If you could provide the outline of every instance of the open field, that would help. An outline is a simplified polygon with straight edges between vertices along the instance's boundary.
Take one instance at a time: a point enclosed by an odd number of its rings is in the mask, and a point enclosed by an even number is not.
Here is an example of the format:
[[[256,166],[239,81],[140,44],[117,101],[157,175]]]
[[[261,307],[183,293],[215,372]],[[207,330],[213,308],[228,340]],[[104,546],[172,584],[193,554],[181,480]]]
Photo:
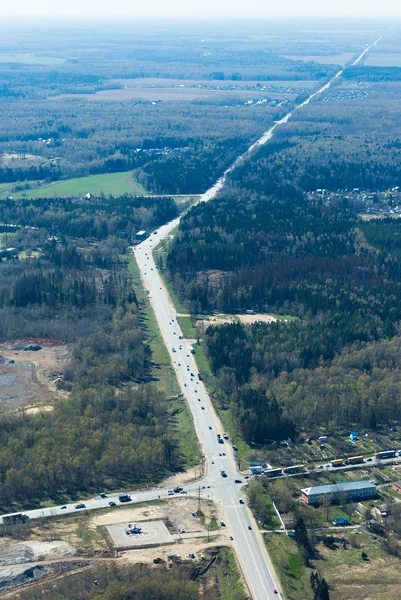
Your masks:
[[[280,575],[283,587],[288,596],[296,600],[307,600],[313,598],[309,582],[311,571],[318,571],[326,580],[330,589],[330,599],[335,600],[369,600],[374,598],[380,600],[399,600],[399,570],[401,566],[401,560],[388,555],[382,548],[380,539],[373,540],[367,533],[353,533],[351,529],[345,533],[344,537],[351,540],[356,539],[356,545],[348,543],[345,548],[338,541],[331,550],[321,543],[317,543],[316,554],[317,558],[312,560],[311,568],[306,568],[298,551],[296,543],[285,535],[277,534],[266,535],[266,544]],[[361,557],[362,550],[368,555],[368,560],[364,561]],[[335,538],[343,535],[336,533]]]
[[[0,343],[0,412],[12,410],[22,406],[29,405],[27,412],[34,412],[51,409],[51,403],[54,398],[63,394],[57,390],[55,381],[61,374],[64,367],[71,361],[70,346],[53,340],[32,340],[26,339]],[[38,351],[23,351],[31,343],[42,345],[42,349]]]
[[[274,86],[271,81],[232,81],[190,80],[145,78],[143,79],[120,79],[115,81],[116,89],[103,90],[95,93],[77,94],[64,94],[50,97],[49,100],[78,99],[84,98],[91,101],[120,101],[137,99],[151,101],[183,101],[196,99],[209,98],[218,95],[231,94],[249,97],[249,95],[262,98],[273,92],[275,99],[291,98],[306,90],[310,90],[316,82],[306,81],[298,81],[276,82]]]
[[[335,64],[343,66],[353,58],[354,54],[352,53],[340,53],[342,54],[322,55],[286,55],[285,58],[307,62],[316,62],[322,64]]]
[[[398,67],[401,66],[401,53],[385,53],[377,52],[373,51],[368,54],[364,62],[364,66],[389,67],[394,66]]]
[[[33,54],[0,54],[0,63],[16,63],[30,65],[59,65],[64,63],[65,59],[53,57],[43,56],[36,56]]]
[[[119,173],[104,174],[66,180],[57,182],[34,189],[27,190],[13,194],[13,198],[33,198],[62,196],[81,196],[90,193],[94,195],[109,194],[116,196],[120,196],[126,194],[143,195],[147,194],[146,190],[138,183],[133,180],[130,172],[117,172]]]
[[[60,196],[82,196],[88,193],[98,196],[102,194],[109,195],[120,196],[125,194],[142,195],[147,195],[146,190],[138,183],[133,180],[131,172],[118,172],[107,174],[97,175],[60,181],[39,187],[17,192],[12,194],[13,199],[30,198],[46,198]],[[6,184],[0,188],[0,198],[10,195],[9,191],[13,184]]]

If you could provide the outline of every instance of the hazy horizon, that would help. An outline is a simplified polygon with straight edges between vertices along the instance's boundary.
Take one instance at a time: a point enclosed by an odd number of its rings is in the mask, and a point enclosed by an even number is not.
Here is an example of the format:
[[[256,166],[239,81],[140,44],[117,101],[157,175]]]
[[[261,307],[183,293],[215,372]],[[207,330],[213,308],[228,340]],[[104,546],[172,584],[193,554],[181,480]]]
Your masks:
[[[11,19],[87,19],[102,20],[106,18],[115,20],[160,18],[167,19],[233,19],[244,18],[255,19],[259,18],[300,19],[351,19],[355,18],[366,19],[379,18],[383,20],[391,18],[401,18],[401,7],[398,0],[371,1],[355,0],[338,0],[334,2],[322,3],[318,0],[305,0],[301,3],[296,0],[287,0],[285,6],[277,3],[269,5],[259,0],[247,4],[237,1],[221,0],[217,3],[213,0],[205,0],[199,4],[188,7],[188,3],[183,0],[170,0],[167,10],[164,0],[154,0],[144,5],[133,4],[128,0],[116,0],[112,3],[106,0],[87,0],[83,2],[72,0],[60,8],[51,0],[37,0],[33,6],[30,0],[21,0],[17,5],[0,5],[0,17]]]

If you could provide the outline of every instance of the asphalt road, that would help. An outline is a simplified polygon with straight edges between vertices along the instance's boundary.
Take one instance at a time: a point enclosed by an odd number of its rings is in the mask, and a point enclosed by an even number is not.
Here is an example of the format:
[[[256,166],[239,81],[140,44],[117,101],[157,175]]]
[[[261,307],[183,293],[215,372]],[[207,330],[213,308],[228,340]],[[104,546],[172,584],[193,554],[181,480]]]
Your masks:
[[[195,360],[189,349],[189,343],[184,340],[176,319],[176,313],[155,264],[152,253],[155,246],[166,238],[180,220],[176,219],[158,230],[134,249],[137,262],[165,343],[167,347],[180,385],[192,413],[198,437],[209,469],[208,480],[214,488],[214,498],[223,504],[226,514],[226,523],[233,537],[238,558],[253,600],[263,600],[277,598],[275,591],[281,589],[273,567],[267,554],[263,540],[255,526],[254,519],[245,504],[240,503],[241,494],[235,480],[239,477],[231,444],[218,444],[217,433],[223,434],[222,428],[203,383],[198,380]],[[283,118],[275,123],[270,129],[227,169],[222,178],[200,198],[199,202],[207,201],[215,197],[218,191],[223,187],[227,174],[243,162],[245,156],[267,142],[273,136],[275,129],[288,121],[294,111],[291,111]],[[329,88],[332,82],[342,74],[340,69],[333,78],[293,110],[297,110],[308,104],[312,99]],[[364,49],[352,64],[357,64],[374,44],[378,42],[380,37],[371,46]],[[225,469],[228,478],[221,478],[220,469]]]
[[[178,218],[161,228],[133,250],[165,343],[168,349],[180,385],[193,416],[196,430],[206,461],[208,474],[202,483],[207,488],[201,492],[206,496],[213,493],[213,500],[221,503],[225,511],[225,519],[228,533],[233,536],[236,553],[253,600],[273,600],[278,597],[284,598],[279,582],[251,512],[246,505],[241,503],[241,485],[235,483],[235,479],[242,479],[237,470],[233,449],[230,443],[219,444],[217,438],[217,433],[224,433],[203,383],[197,379],[197,370],[194,358],[189,349],[189,343],[180,337],[182,333],[177,323],[175,310],[160,277],[152,255],[154,247],[168,236],[174,227],[180,222]],[[272,126],[269,130],[227,169],[224,174],[198,201],[203,202],[212,199],[223,186],[227,174],[243,162],[245,157],[259,146],[264,144],[273,136],[275,129],[288,121],[293,113],[307,104],[316,96],[324,92],[341,74],[342,69],[332,79]],[[140,492],[128,492],[134,502],[138,502],[168,498],[168,490],[158,489]],[[24,512],[31,518],[59,515],[78,511],[73,504],[65,508],[55,507]],[[117,496],[111,496],[106,499],[97,498],[84,501],[86,510],[107,507],[110,501],[118,502]],[[357,64],[374,44],[380,40],[376,41],[364,50],[352,64]],[[185,488],[188,493],[196,494],[199,484],[194,484]],[[227,479],[221,476],[222,468],[227,473]]]

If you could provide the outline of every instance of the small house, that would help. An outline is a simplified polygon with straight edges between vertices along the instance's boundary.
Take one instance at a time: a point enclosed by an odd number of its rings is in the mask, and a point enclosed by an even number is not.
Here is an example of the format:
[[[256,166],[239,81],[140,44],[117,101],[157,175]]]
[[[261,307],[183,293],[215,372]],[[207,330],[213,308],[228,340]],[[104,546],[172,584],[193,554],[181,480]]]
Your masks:
[[[356,431],[352,431],[354,432],[351,432],[350,436],[349,436],[352,441],[354,441],[358,440],[358,433]]]

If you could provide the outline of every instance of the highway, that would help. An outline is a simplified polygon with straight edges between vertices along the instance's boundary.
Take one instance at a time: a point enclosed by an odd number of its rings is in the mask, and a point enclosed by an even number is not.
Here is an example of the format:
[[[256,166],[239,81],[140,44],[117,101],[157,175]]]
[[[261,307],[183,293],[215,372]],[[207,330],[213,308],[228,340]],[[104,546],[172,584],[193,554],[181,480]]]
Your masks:
[[[195,428],[207,465],[207,476],[202,482],[206,489],[201,491],[206,497],[213,489],[213,500],[220,503],[224,507],[227,532],[234,537],[233,542],[242,571],[253,600],[272,600],[277,597],[284,598],[279,582],[252,514],[242,496],[241,485],[234,481],[242,478],[237,469],[234,454],[230,442],[218,443],[217,433],[223,434],[223,429],[203,383],[197,376],[197,369],[194,358],[189,349],[190,343],[184,339],[177,322],[176,312],[160,276],[152,254],[155,246],[167,238],[179,222],[178,218],[159,229],[134,249],[136,259],[165,344],[169,352],[178,381],[192,414]],[[328,82],[276,123],[225,171],[223,175],[197,202],[204,202],[214,198],[225,182],[227,175],[258,147],[271,139],[276,128],[288,122],[293,113],[309,103],[313,98],[327,90],[334,80],[341,75],[342,69]],[[46,516],[54,516],[76,511],[74,505],[70,505],[65,508],[55,507],[24,512],[31,518],[38,518]],[[168,491],[164,489],[128,493],[134,502],[168,498]],[[98,498],[84,501],[86,509],[90,510],[107,506],[110,500],[118,501],[113,495],[105,499]],[[194,483],[184,489],[189,493],[196,494],[199,483]],[[357,64],[374,44],[378,42],[380,38],[359,55],[353,64]],[[227,473],[226,479],[221,476],[222,468]]]
[[[204,385],[197,377],[198,372],[194,358],[190,351],[190,342],[184,339],[176,318],[176,313],[160,276],[152,254],[154,248],[173,228],[176,223],[167,225],[135,248],[135,254],[149,298],[158,322],[163,339],[169,351],[179,384],[191,410],[196,430],[208,468],[207,482],[213,489],[213,500],[221,503],[225,511],[225,520],[228,532],[234,539],[234,545],[253,600],[270,599],[279,596],[273,592],[279,589],[279,584],[266,552],[263,541],[252,515],[243,498],[240,484],[235,483],[235,479],[242,479],[237,470],[233,449],[229,442],[219,443],[217,434],[223,435],[223,430]],[[221,470],[226,471],[227,477],[222,477]]]
[[[235,481],[239,476],[231,444],[218,444],[217,433],[222,434],[222,426],[213,407],[204,385],[197,377],[197,367],[193,356],[189,350],[189,343],[184,339],[176,318],[176,312],[160,276],[153,257],[153,249],[169,235],[180,221],[176,219],[155,232],[147,239],[134,249],[136,259],[165,344],[169,352],[179,384],[192,413],[196,431],[208,466],[208,480],[214,489],[214,499],[220,501],[225,509],[227,526],[233,537],[236,551],[243,573],[253,600],[263,600],[277,598],[277,589],[283,595],[276,574],[266,551],[264,542],[256,527],[251,513],[245,504],[240,503],[241,494]],[[254,143],[250,146],[245,154],[238,157],[215,184],[201,196],[198,202],[210,201],[221,190],[229,173],[244,161],[245,157],[272,138],[276,128],[288,122],[294,111],[306,105],[314,98],[325,91],[343,73],[342,68],[324,85],[277,122]],[[374,43],[364,49],[352,64],[357,64],[381,38],[378,38]],[[221,478],[220,469],[225,469],[228,478]]]

